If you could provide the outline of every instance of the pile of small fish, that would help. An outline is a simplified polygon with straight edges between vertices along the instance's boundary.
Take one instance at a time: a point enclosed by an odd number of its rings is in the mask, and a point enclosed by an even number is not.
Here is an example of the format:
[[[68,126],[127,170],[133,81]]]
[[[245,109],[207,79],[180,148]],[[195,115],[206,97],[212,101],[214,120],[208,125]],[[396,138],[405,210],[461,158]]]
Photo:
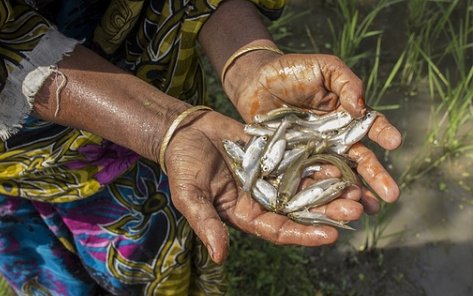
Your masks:
[[[232,161],[232,170],[235,177],[245,192],[249,192],[253,198],[268,210],[285,215],[297,222],[310,225],[323,224],[349,229],[353,229],[344,222],[331,219],[324,214],[312,211],[309,209],[326,204],[340,196],[344,189],[359,182],[357,175],[353,172],[354,163],[344,155],[351,146],[362,139],[366,134],[377,116],[377,111],[369,110],[362,119],[353,119],[348,113],[343,111],[319,115],[312,112],[290,107],[283,107],[264,114],[259,114],[255,116],[252,123],[246,124],[244,129],[245,133],[252,136],[251,140],[247,143],[241,143],[228,140],[222,141],[227,154]],[[341,171],[341,178],[330,178],[319,181],[298,191],[302,179],[310,176],[315,172],[320,171],[323,164],[333,164]]]

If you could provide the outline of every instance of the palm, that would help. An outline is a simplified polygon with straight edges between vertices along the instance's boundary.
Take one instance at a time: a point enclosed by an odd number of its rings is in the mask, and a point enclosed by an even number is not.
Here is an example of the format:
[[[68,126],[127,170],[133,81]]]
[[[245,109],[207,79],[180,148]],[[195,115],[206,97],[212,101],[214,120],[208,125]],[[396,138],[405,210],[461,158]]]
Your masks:
[[[192,204],[186,202],[184,197],[191,199],[196,195],[202,203],[214,204],[222,215],[227,215],[228,209],[234,207],[238,196],[238,190],[231,173],[223,159],[218,143],[214,143],[211,139],[200,130],[195,129],[193,130],[183,130],[173,141],[172,149],[169,153],[168,166],[169,175],[172,196],[180,198],[176,202],[183,201],[187,203],[186,208]]]

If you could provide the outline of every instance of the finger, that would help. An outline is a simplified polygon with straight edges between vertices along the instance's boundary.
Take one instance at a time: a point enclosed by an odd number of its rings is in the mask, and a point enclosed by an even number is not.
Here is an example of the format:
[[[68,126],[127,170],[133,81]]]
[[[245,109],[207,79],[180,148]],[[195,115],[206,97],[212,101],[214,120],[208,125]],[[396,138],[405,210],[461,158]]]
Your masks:
[[[334,56],[324,56],[325,66],[321,68],[321,69],[326,80],[326,86],[328,90],[335,93],[339,98],[341,106],[355,118],[359,118],[363,116],[366,110],[365,103],[363,97],[363,83],[351,70],[348,66],[344,64],[341,60]]]
[[[364,210],[367,214],[371,215],[375,214],[379,211],[380,207],[380,203],[376,197],[372,192],[365,188],[363,188],[362,191],[362,196],[360,201],[364,208]]]
[[[352,146],[348,152],[350,158],[351,158],[357,162],[357,171],[369,185],[385,202],[393,202],[397,200],[400,192],[398,186],[394,180],[379,162],[374,153],[361,143],[357,143]]]
[[[359,186],[355,185],[353,185],[344,190],[344,191],[340,196],[339,198],[344,199],[346,199],[354,201],[358,201],[361,199],[362,195],[362,190]]]
[[[335,166],[331,165],[320,165],[320,170],[316,171],[310,175],[302,179],[299,186],[299,190],[302,190],[311,185],[323,179],[334,178],[340,178],[341,176],[341,172]]]
[[[387,119],[384,115],[381,114],[377,116],[375,121],[370,129],[368,133],[368,137],[375,142],[385,149],[392,150],[397,148],[400,146],[402,139],[401,134]]]
[[[232,215],[228,217],[233,224],[244,231],[250,233],[277,244],[292,244],[306,246],[318,246],[330,244],[336,241],[338,237],[338,233],[336,229],[332,227],[323,225],[317,226],[310,226],[297,223],[289,219],[288,217],[271,212],[264,211],[261,206],[252,199],[246,195],[242,195],[239,199],[235,209]]]
[[[314,211],[325,213],[329,218],[339,221],[352,221],[359,220],[363,213],[363,206],[358,202],[352,200],[342,199],[337,199],[327,204],[316,208],[315,207]]]
[[[310,177],[311,178],[315,180],[318,180],[330,178],[339,178],[342,176],[341,172],[336,166],[327,164],[322,164],[324,165],[320,165],[320,170],[314,172]]]
[[[312,185],[318,181],[329,178],[341,178],[342,176],[341,172],[336,166],[332,165],[320,165],[320,170],[315,172],[311,175],[303,179],[302,180],[298,190],[302,190],[308,186]],[[352,185],[344,190],[340,197],[340,198],[353,200],[358,201],[361,197],[361,191],[360,187],[356,185]]]
[[[171,190],[171,195],[173,198],[173,202],[177,209],[185,216],[191,227],[199,238],[200,238],[208,250],[209,254],[213,261],[219,264],[223,262],[228,255],[229,237],[227,229],[221,220],[207,194],[198,189],[185,189],[179,185],[179,189],[175,191]]]

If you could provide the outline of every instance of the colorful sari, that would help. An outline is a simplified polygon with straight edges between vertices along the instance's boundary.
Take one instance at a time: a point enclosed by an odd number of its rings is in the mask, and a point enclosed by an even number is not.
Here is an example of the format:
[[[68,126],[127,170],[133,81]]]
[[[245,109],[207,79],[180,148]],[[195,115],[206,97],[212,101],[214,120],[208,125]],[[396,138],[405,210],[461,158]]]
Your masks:
[[[0,142],[0,271],[19,295],[100,295],[104,293],[119,295],[175,295],[224,294],[226,290],[222,266],[213,264],[203,246],[180,213],[174,208],[169,193],[167,178],[156,163],[144,159],[132,152],[88,132],[53,124],[29,115],[15,126],[16,133]],[[195,48],[197,33],[205,21],[222,0],[171,0],[127,1],[123,0],[0,1],[0,84],[2,90],[10,73],[19,69],[26,52],[32,51],[53,24],[65,35],[78,40],[119,66],[173,96],[193,104],[204,104],[203,76]],[[285,0],[253,0],[264,14],[272,18],[279,16]],[[5,104],[0,101],[0,112],[7,116]]]

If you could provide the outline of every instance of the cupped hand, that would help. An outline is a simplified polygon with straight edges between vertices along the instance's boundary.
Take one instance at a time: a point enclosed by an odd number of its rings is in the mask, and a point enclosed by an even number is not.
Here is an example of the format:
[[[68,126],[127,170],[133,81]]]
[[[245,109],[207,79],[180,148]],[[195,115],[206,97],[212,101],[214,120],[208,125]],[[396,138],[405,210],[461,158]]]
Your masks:
[[[174,203],[177,208],[186,218],[195,232],[206,246],[213,261],[219,263],[223,262],[228,253],[229,237],[225,223],[243,231],[247,232],[278,244],[294,244],[308,246],[318,246],[332,243],[338,238],[338,233],[335,228],[328,226],[308,226],[296,223],[285,216],[267,211],[238,187],[229,167],[231,164],[223,149],[222,140],[226,139],[247,141],[248,137],[244,134],[242,124],[216,112],[207,112],[195,115],[190,122],[180,127],[175,133],[166,151],[165,161],[168,174],[171,194]],[[333,219],[351,221],[359,219],[363,210],[358,202],[347,199],[343,199],[332,205],[328,205],[326,211],[328,216]]]
[[[255,114],[266,112],[284,105],[320,111],[322,113],[345,110],[356,118],[362,117],[367,108],[364,102],[362,81],[339,59],[332,55],[306,54],[290,54],[279,56],[269,53],[271,57],[258,68],[252,75],[248,75],[231,94],[232,99],[245,121],[250,122]],[[358,163],[357,170],[371,188],[384,200],[388,202],[396,201],[399,196],[399,188],[394,180],[378,160],[373,152],[359,142],[349,150],[349,155]],[[399,131],[381,114],[376,119],[367,136],[386,150],[396,149],[401,144],[401,136]],[[366,188],[362,188],[362,197],[361,201],[367,213],[376,213],[379,208],[379,203],[374,194]],[[245,57],[248,61],[251,57]]]

